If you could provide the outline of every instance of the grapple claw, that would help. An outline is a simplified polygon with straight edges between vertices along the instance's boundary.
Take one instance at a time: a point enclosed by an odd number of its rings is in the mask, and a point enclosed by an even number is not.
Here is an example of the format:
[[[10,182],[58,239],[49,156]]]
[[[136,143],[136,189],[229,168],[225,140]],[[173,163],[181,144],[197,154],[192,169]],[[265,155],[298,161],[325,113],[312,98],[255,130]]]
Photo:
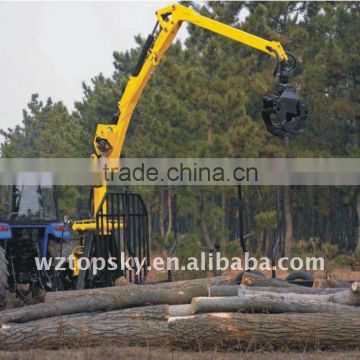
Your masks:
[[[295,92],[290,86],[286,85],[287,86],[282,86],[276,95],[265,95],[263,98],[263,105],[262,114],[265,125],[269,132],[274,135],[283,138],[292,135],[296,135],[302,132],[306,120],[308,116],[308,112],[306,104],[299,99]]]
[[[279,82],[276,90],[276,94],[263,96],[263,103],[262,114],[265,125],[269,132],[274,135],[283,138],[292,135],[296,135],[302,132],[306,120],[308,116],[308,112],[306,104],[299,99],[294,89],[289,84],[289,72],[293,70],[296,66],[296,58],[291,54],[287,52],[287,56],[292,59],[292,66],[289,67],[288,60],[282,60],[281,62],[275,50],[275,54],[278,60],[273,76],[279,76]]]

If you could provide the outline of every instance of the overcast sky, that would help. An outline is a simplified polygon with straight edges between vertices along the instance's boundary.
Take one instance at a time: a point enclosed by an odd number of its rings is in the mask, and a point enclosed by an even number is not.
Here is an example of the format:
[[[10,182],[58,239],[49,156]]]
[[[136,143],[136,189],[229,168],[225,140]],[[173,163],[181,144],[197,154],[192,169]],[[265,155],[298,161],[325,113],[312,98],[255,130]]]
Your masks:
[[[125,1],[123,2],[0,2],[0,127],[6,129],[20,123],[22,119],[22,109],[26,107],[32,93],[38,93],[43,100],[50,96],[55,101],[61,100],[72,110],[74,101],[82,99],[82,81],[88,82],[91,78],[101,72],[107,76],[111,76],[113,69],[112,51],[129,49],[135,45],[134,36],[139,33],[146,37],[155,24],[155,10],[175,1]],[[186,30],[182,29],[178,35],[181,39],[186,37]]]

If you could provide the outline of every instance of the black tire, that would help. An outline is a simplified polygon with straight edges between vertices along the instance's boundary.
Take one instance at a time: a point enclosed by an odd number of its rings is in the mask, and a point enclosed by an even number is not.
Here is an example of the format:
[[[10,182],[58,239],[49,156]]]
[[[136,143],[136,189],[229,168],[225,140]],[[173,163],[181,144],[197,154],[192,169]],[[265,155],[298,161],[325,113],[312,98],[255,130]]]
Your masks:
[[[250,272],[250,273],[264,277],[266,276],[261,272],[256,270],[250,270],[248,271],[244,271],[239,274],[236,279],[236,283],[239,284],[241,284],[243,275],[246,272]]]
[[[293,283],[299,283],[299,285],[312,286],[314,280],[313,276],[309,273],[304,271],[296,271],[287,276],[287,277],[285,280],[285,281]]]
[[[0,246],[0,302],[6,295],[6,290],[8,287],[8,275],[9,277],[8,268],[8,262],[6,258],[6,253],[4,249]]]

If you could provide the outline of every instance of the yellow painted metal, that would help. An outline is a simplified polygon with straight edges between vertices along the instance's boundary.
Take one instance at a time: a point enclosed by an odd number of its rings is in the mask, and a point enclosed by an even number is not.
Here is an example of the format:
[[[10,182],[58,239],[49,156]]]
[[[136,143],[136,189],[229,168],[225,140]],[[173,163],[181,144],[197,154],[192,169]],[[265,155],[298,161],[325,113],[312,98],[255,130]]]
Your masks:
[[[72,230],[82,232],[89,231],[93,231],[97,229],[96,224],[96,220],[94,219],[89,219],[85,220],[80,220],[75,222],[72,226]],[[113,230],[120,228],[121,230],[123,227],[123,223],[119,223],[118,221],[113,221],[109,219],[110,220],[106,221],[102,225],[100,230],[102,231],[101,235],[105,235],[109,233]],[[108,228],[109,225],[109,230]]]
[[[79,260],[83,255],[83,246],[76,246],[73,250],[71,256],[72,256],[73,268],[73,275],[75,276],[79,276],[80,273]]]
[[[122,149],[129,124],[134,110],[140,98],[145,87],[160,61],[173,41],[183,22],[188,22],[233,40],[264,52],[273,57],[277,57],[279,61],[287,60],[287,56],[281,44],[276,41],[269,41],[241,30],[206,17],[199,14],[193,10],[184,6],[176,4],[161,9],[156,12],[156,17],[160,26],[160,30],[153,45],[149,51],[140,71],[137,76],[130,76],[124,92],[118,104],[119,112],[119,117],[116,125],[98,124],[94,141],[95,152],[94,157],[101,157],[119,159]],[[103,185],[93,188],[94,199],[93,216],[94,216],[101,205],[104,212],[106,209],[106,203],[102,202],[106,192],[106,184],[104,180]],[[93,229],[93,224],[82,225],[75,223],[72,228]],[[99,146],[98,139],[103,139],[107,145],[105,148]]]

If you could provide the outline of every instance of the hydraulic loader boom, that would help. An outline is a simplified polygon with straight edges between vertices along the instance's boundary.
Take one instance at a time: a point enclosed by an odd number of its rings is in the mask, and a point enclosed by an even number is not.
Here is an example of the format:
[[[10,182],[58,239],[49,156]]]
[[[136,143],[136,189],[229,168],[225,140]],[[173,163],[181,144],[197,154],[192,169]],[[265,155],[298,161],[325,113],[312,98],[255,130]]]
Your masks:
[[[288,55],[279,42],[266,40],[199,14],[193,10],[184,6],[176,4],[156,11],[157,22],[152,34],[148,37],[136,67],[126,86],[125,90],[118,104],[119,113],[113,124],[98,124],[94,141],[95,152],[91,157],[96,158],[110,158],[119,159],[132,115],[145,87],[160,61],[173,41],[183,22],[188,22],[261,51],[268,54],[277,60],[277,64],[274,75],[279,77],[278,91],[275,95],[263,97],[263,117],[268,131],[277,136],[283,137],[299,133],[307,115],[306,105],[300,101],[293,90],[288,84]],[[105,184],[93,188],[93,214],[94,218],[100,206],[104,208],[104,198],[107,189]],[[96,226],[95,221],[90,221],[73,224],[73,230],[94,230]],[[271,116],[276,115],[278,123],[273,123]]]

